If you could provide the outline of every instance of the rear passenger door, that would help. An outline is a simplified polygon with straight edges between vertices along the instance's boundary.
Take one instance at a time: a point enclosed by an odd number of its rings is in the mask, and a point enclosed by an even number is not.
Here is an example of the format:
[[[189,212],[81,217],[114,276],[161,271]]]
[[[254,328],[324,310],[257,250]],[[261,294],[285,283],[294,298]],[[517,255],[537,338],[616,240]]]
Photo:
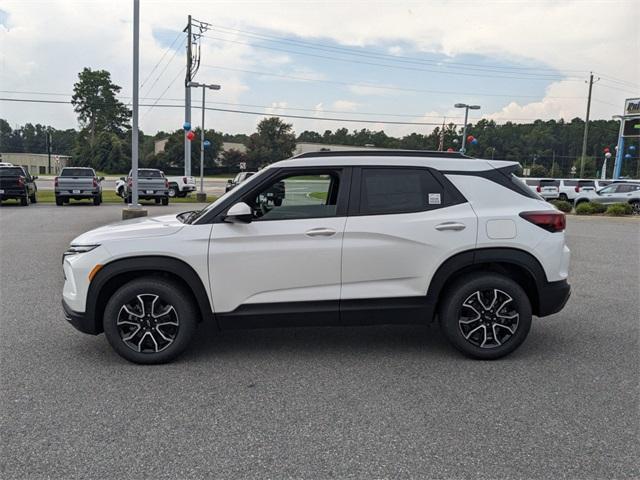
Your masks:
[[[413,167],[363,167],[354,169],[348,215],[343,238],[341,307],[350,303],[344,300],[414,297],[425,296],[432,276],[441,263],[456,252],[472,248],[476,245],[477,218],[470,205],[444,176],[438,172],[427,168]]]

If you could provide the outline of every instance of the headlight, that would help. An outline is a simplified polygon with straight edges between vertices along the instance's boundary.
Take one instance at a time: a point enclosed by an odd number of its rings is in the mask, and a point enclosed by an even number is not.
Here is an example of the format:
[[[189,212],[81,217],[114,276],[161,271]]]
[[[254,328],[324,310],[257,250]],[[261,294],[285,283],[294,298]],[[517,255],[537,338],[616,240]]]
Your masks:
[[[75,255],[88,252],[98,247],[100,245],[72,245],[63,253],[62,260],[64,263],[64,259],[68,256]]]

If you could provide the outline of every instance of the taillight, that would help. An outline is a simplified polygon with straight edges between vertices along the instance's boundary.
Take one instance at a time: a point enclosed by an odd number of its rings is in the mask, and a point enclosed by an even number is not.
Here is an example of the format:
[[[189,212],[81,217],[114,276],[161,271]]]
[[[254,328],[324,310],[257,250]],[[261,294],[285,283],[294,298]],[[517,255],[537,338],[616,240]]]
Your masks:
[[[536,190],[539,194],[541,191],[541,187],[539,184],[536,188]]]
[[[98,182],[96,177],[93,177],[93,186],[95,189],[98,185]]]
[[[23,176],[19,176],[17,180],[17,182],[19,187],[24,187],[25,184],[24,181],[25,180]]]
[[[520,217],[552,233],[564,231],[566,226],[566,217],[564,213],[557,211],[532,211],[530,212],[521,212]]]
[[[54,178],[54,187],[58,187],[59,183],[59,177],[57,176],[55,177]]]
[[[580,191],[580,187],[578,186],[575,187],[575,192],[579,193]]]
[[[132,187],[132,178],[129,178],[128,181],[128,186],[131,187]]]

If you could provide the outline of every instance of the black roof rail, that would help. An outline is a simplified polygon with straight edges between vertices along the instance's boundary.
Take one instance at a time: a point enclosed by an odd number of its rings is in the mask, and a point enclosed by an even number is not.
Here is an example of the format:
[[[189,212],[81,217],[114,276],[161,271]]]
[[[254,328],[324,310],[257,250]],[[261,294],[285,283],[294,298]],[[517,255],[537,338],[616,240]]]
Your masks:
[[[412,157],[435,157],[457,159],[472,159],[474,158],[459,152],[433,151],[425,150],[382,150],[364,149],[362,150],[352,150],[318,151],[302,153],[293,157],[293,159],[319,157],[359,156],[387,157],[389,156]]]

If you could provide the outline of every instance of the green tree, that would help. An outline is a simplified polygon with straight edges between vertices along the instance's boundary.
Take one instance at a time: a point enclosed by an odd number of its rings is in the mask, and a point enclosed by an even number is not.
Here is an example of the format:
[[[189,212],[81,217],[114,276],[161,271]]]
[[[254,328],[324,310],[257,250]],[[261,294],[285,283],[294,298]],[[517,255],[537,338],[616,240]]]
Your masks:
[[[296,141],[291,124],[284,123],[277,117],[272,117],[261,120],[258,125],[257,132],[251,135],[248,141],[247,150],[248,167],[252,169],[284,159],[289,158],[293,153],[295,149]]]
[[[105,131],[122,135],[127,127],[131,113],[124,103],[119,101],[116,96],[122,88],[111,81],[110,73],[105,70],[93,70],[85,68],[78,75],[79,80],[74,85],[74,93],[72,97],[72,102],[80,124],[82,128],[88,130],[90,144],[94,145],[97,134]]]
[[[236,149],[230,149],[222,152],[220,160],[222,165],[229,168],[233,170],[238,170],[240,162],[247,162],[247,155],[244,153]]]

